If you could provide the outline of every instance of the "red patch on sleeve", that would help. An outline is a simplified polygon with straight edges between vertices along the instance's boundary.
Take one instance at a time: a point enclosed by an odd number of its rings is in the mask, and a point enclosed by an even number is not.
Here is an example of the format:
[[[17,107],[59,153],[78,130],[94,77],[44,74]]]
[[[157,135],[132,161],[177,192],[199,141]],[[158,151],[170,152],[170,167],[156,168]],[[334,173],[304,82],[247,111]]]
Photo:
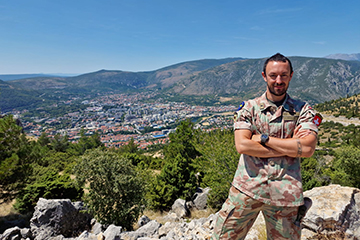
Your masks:
[[[313,120],[313,123],[317,126],[319,127],[322,121],[322,118],[318,115],[316,115]]]

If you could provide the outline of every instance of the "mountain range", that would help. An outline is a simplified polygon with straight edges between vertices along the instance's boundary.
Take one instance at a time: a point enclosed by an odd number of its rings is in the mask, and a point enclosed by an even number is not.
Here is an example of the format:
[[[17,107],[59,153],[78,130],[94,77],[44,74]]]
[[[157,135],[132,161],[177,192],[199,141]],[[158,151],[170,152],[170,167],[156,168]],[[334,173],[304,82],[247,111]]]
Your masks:
[[[325,57],[326,58],[333,59],[350,60],[360,61],[360,53],[354,54],[344,54],[338,53],[340,54],[332,54]]]
[[[58,77],[48,76],[34,77],[8,81],[0,81],[0,109],[4,112],[16,109],[37,107],[42,104],[50,104],[60,100],[65,100],[76,97],[88,97],[114,93],[122,93],[152,91],[157,93],[159,97],[169,100],[179,99],[183,101],[195,99],[200,104],[208,101],[220,103],[224,99],[228,101],[222,104],[237,103],[263,93],[267,87],[261,75],[264,59],[227,58],[225,59],[207,59],[185,62],[173,65],[157,70],[145,72],[133,72],[114,70],[103,70],[71,77]],[[294,75],[289,88],[289,93],[295,98],[299,98],[314,104],[360,93],[360,61],[353,61],[329,58],[289,57],[293,64],[294,70]]]

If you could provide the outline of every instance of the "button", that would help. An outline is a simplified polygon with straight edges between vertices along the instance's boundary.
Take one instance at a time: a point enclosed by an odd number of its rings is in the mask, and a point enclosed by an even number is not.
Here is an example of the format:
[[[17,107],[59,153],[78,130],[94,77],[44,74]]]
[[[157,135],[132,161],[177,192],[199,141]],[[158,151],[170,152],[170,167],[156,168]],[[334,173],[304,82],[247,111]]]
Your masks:
[[[276,111],[277,110],[276,107],[272,106],[271,108],[270,106],[270,110],[271,114],[274,114]]]
[[[275,165],[274,161],[270,160],[269,162],[270,166],[275,166]]]

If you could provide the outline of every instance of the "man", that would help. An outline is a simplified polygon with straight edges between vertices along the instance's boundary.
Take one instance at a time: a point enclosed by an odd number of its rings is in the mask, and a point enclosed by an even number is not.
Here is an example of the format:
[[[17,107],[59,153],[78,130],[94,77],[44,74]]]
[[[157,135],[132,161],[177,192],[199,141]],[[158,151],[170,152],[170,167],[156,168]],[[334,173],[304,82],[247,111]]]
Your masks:
[[[241,155],[228,197],[219,213],[212,239],[244,239],[261,210],[265,219],[268,239],[300,239],[301,229],[297,218],[299,206],[304,204],[300,166],[300,157],[310,157],[314,153],[317,140],[317,132],[321,119],[308,104],[291,98],[286,92],[293,75],[293,70],[290,60],[281,54],[277,53],[265,61],[262,75],[267,85],[266,91],[262,96],[242,103],[235,116],[234,131],[236,149]]]

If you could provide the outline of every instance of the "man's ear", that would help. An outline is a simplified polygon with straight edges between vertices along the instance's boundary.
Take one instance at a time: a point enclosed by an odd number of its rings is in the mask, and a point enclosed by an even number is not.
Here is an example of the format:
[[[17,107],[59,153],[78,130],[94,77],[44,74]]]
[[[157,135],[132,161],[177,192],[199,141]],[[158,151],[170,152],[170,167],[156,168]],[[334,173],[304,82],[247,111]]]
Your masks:
[[[290,75],[290,79],[289,82],[290,82],[293,76],[293,72],[294,73],[293,71]]]
[[[267,82],[266,76],[264,72],[262,72],[262,75],[265,82]]]

